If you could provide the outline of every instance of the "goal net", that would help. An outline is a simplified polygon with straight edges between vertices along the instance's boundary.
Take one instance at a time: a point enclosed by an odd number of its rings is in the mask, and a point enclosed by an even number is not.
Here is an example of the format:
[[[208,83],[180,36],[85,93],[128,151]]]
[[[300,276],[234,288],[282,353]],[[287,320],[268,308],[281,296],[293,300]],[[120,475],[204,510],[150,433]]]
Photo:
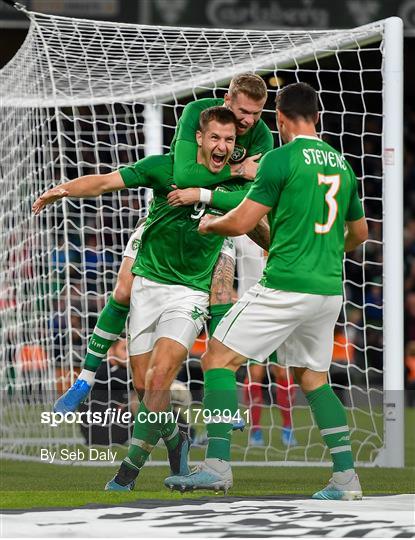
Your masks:
[[[360,464],[403,464],[393,454],[403,433],[395,432],[394,450],[387,443],[390,426],[385,410],[400,424],[401,403],[386,391],[400,389],[391,369],[386,369],[394,344],[399,371],[399,317],[384,325],[388,311],[386,287],[399,287],[399,279],[385,266],[394,248],[399,256],[399,241],[389,243],[384,218],[395,194],[386,190],[387,165],[398,167],[400,155],[395,143],[385,144],[391,112],[401,106],[399,91],[389,112],[384,109],[388,67],[384,21],[352,30],[332,31],[257,31],[156,27],[80,20],[26,12],[31,22],[27,38],[13,60],[0,72],[1,195],[0,312],[1,318],[2,456],[23,459],[41,459],[41,449],[82,449],[99,444],[116,445],[119,459],[123,459],[129,426],[93,435],[92,427],[66,422],[55,426],[44,420],[54,400],[74,381],[86,352],[87,342],[99,314],[115,284],[124,249],[138,218],[146,215],[149,194],[145,190],[123,191],[93,199],[65,199],[34,218],[30,205],[45,189],[85,174],[106,173],[141,159],[144,155],[167,152],[184,105],[195,98],[223,96],[232,75],[249,71],[260,74],[270,87],[263,118],[275,134],[275,146],[282,144],[275,129],[274,96],[280,86],[297,81],[309,82],[317,89],[321,106],[320,135],[345,155],[355,169],[370,229],[370,240],[344,260],[344,304],[335,332],[331,382],[347,408],[355,458]],[[263,441],[254,441],[252,424],[233,436],[232,457],[237,462],[251,463],[324,464],[330,459],[303,396],[285,372],[268,362],[255,391],[250,368],[242,368],[238,375],[241,410],[261,408],[259,424]],[[99,380],[99,392],[84,407],[102,406],[125,411],[134,410],[134,395],[128,370],[105,361]],[[200,406],[203,387],[200,357],[207,340],[202,334],[179,375],[194,406]],[[239,247],[236,285],[257,279],[264,256],[242,240]],[[195,442],[192,456],[195,460],[203,453],[203,426],[197,421],[192,427]],[[281,438],[288,421],[293,429],[288,446]],[[165,460],[164,449],[155,449],[152,460]],[[399,171],[395,170],[396,192],[399,200]],[[387,325],[390,340],[384,340]],[[394,297],[399,307],[399,292]]]

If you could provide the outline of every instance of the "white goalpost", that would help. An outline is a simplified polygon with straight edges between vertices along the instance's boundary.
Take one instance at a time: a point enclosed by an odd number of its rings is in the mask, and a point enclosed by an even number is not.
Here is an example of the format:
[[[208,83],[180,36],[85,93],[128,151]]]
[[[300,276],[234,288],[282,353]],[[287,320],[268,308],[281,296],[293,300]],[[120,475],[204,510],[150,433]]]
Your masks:
[[[359,466],[404,467],[403,336],[403,34],[402,21],[395,17],[350,30],[304,31],[265,31],[161,27],[65,18],[30,12],[20,6],[30,21],[28,36],[15,57],[0,72],[0,194],[2,205],[0,220],[0,362],[2,406],[1,441],[3,458],[40,460],[40,448],[85,448],[86,442],[77,424],[50,425],[41,421],[42,413],[49,411],[54,400],[75,378],[86,352],[87,342],[98,315],[113,288],[125,246],[138,218],[146,215],[150,193],[144,189],[107,194],[96,199],[67,200],[49,207],[37,218],[31,214],[31,204],[47,188],[86,174],[107,173],[151,154],[167,153],[185,103],[203,97],[223,97],[232,75],[249,71],[260,74],[269,84],[269,96],[263,117],[280,145],[274,118],[274,98],[279,86],[298,81],[310,82],[318,92],[321,106],[320,135],[345,155],[355,169],[370,231],[368,243],[344,260],[344,306],[336,328],[331,382],[347,407],[354,455]],[[232,455],[236,464],[326,465],[330,458],[302,396],[290,401],[295,446],[281,445],[281,409],[275,397],[281,389],[269,365],[262,385],[264,402],[261,420],[265,446],[257,447],[250,444],[250,427],[233,437]],[[195,404],[200,404],[202,381],[198,352],[193,350],[180,375]],[[114,403],[124,410],[130,410],[133,394],[128,376]],[[111,390],[110,367],[101,387]],[[240,397],[243,408],[243,372],[239,379]],[[156,448],[153,464],[165,458]],[[108,444],[116,443],[109,434]]]

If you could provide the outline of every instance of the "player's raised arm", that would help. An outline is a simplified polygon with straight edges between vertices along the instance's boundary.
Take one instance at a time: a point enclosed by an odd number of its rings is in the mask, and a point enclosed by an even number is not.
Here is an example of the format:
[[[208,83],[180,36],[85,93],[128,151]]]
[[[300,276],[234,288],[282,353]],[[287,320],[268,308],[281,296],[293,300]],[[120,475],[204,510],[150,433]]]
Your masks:
[[[57,201],[65,197],[81,198],[88,197],[97,197],[106,192],[116,191],[125,188],[125,184],[118,170],[107,174],[89,175],[83,176],[50,189],[43,193],[33,204],[32,210],[37,216],[44,207]]]

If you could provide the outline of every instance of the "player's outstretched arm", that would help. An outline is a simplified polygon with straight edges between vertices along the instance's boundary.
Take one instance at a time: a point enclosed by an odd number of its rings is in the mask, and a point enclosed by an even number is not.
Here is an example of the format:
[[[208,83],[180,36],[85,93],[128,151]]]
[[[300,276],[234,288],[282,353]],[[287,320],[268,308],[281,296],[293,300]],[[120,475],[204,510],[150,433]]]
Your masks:
[[[111,173],[96,175],[88,175],[77,178],[62,185],[57,186],[46,191],[33,203],[32,210],[37,216],[44,207],[57,201],[65,197],[83,198],[84,197],[96,197],[106,192],[117,191],[126,187],[118,170]]]
[[[357,247],[368,239],[368,228],[365,216],[357,220],[346,222],[345,245],[345,252],[353,251]]]

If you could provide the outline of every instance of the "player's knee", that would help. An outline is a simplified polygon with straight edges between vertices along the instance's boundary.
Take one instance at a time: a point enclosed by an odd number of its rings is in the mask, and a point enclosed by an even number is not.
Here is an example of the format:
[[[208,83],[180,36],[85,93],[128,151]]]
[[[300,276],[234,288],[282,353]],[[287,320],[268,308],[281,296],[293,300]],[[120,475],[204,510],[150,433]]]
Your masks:
[[[148,384],[147,388],[154,390],[168,390],[176,375],[176,370],[175,366],[164,363],[156,363],[151,370],[151,375],[147,382]]]
[[[304,393],[307,393],[317,389],[327,383],[327,372],[316,372],[308,369],[302,368],[295,368],[294,370],[296,379],[299,383]]]
[[[201,366],[203,371],[206,372],[207,370],[221,368],[228,368],[227,362],[225,358],[217,355],[209,350],[203,354],[201,358]]]
[[[142,376],[141,374],[133,372],[132,376],[132,380],[133,386],[137,394],[140,401],[142,400],[144,393],[145,384],[145,380]]]

